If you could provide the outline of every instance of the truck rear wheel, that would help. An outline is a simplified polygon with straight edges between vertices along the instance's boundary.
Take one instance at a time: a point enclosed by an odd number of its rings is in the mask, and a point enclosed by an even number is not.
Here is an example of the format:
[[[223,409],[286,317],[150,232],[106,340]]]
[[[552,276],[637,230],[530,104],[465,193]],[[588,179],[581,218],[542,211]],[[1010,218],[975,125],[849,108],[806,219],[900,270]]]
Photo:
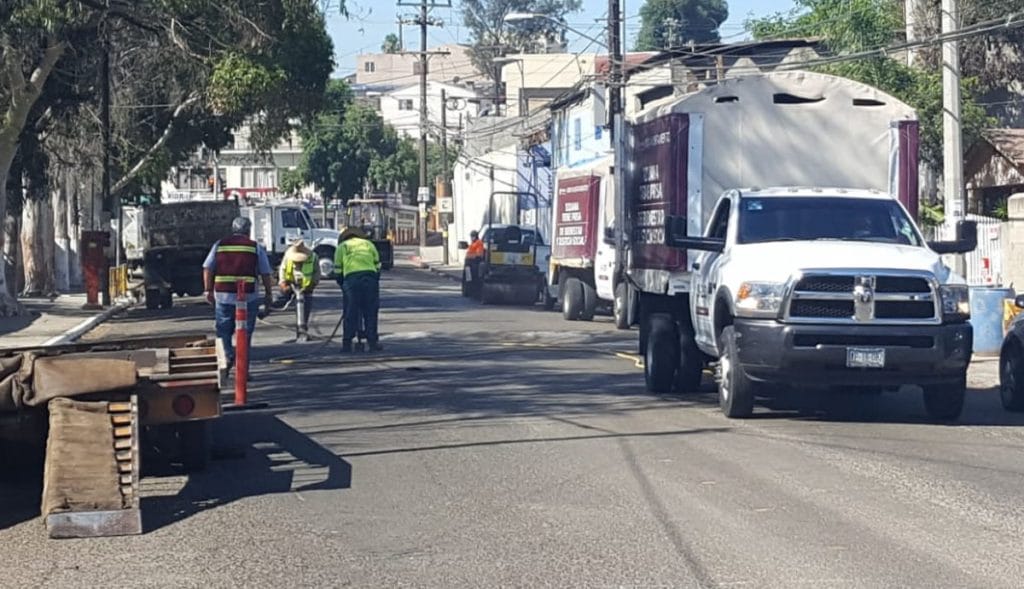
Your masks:
[[[616,328],[622,330],[629,329],[628,294],[628,285],[624,282],[617,285],[614,292],[613,310],[614,322]]]
[[[145,306],[147,310],[155,310],[159,309],[161,302],[159,289],[146,289],[144,297],[145,299]]]
[[[743,418],[748,417],[753,413],[754,399],[754,383],[748,378],[739,362],[738,349],[735,332],[733,326],[728,326],[722,331],[721,340],[723,349],[720,354],[719,367],[719,402],[721,410],[729,418]]]
[[[171,309],[173,305],[173,293],[169,290],[161,290],[159,299],[160,303],[159,304],[161,308],[167,309]]]
[[[580,319],[584,321],[592,321],[595,315],[598,302],[598,298],[596,290],[593,286],[586,282],[580,281],[582,286],[583,296],[583,305],[580,314]]]
[[[952,421],[958,419],[962,411],[966,393],[966,374],[951,383],[929,386],[924,388],[924,402],[927,413],[931,418],[942,421]]]
[[[646,349],[644,357],[644,372],[647,391],[662,394],[671,392],[674,384],[679,360],[679,342],[676,332],[675,324],[670,314],[651,314],[648,318]]]
[[[584,301],[583,283],[575,277],[571,277],[566,280],[562,295],[562,303],[563,319],[570,321],[575,321],[579,319],[583,311]]]

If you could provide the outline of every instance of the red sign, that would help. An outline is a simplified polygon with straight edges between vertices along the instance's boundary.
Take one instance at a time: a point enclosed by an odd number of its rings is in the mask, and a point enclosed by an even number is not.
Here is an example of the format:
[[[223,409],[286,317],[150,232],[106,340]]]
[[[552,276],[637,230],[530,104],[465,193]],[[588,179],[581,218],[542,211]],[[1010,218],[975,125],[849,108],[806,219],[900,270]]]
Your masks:
[[[552,250],[552,259],[593,259],[596,253],[597,235],[597,223],[601,178],[592,175],[557,179],[557,185]]]
[[[685,251],[666,246],[666,220],[668,216],[687,217],[687,185],[689,116],[684,114],[670,114],[636,126],[633,131],[633,161],[635,168],[631,175],[628,193],[633,221],[632,241],[634,254],[633,266],[640,269],[673,270],[685,267],[686,260]]]

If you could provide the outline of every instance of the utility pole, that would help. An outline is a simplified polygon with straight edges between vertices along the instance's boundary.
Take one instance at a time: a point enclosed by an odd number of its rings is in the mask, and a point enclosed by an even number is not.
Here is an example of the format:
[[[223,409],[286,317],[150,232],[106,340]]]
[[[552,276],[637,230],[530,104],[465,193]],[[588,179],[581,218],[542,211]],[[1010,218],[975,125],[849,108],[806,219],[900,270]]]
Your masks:
[[[947,39],[942,44],[943,104],[943,127],[944,211],[947,239],[954,238],[957,222],[963,219],[964,212],[963,191],[963,160],[961,125],[961,104],[959,50],[959,41]],[[941,9],[941,32],[945,35],[955,32],[959,27],[960,16],[958,0],[942,0]],[[953,270],[962,276],[966,276],[966,266],[963,254],[955,254],[954,259]]]
[[[917,0],[904,0],[905,25],[906,39],[908,43],[912,43],[918,40],[916,19],[917,15]],[[917,49],[907,49],[906,58],[908,67],[913,67],[916,57]]]
[[[419,242],[420,247],[426,247],[427,205],[429,201],[430,191],[427,175],[427,136],[429,123],[427,101],[428,61],[430,54],[446,55],[450,52],[427,52],[427,26],[440,26],[441,22],[427,18],[430,7],[446,6],[451,7],[450,1],[436,0],[420,0],[416,3],[407,3],[399,2],[397,6],[414,6],[419,8],[419,14],[415,21],[420,28],[420,50],[416,52],[402,52],[403,54],[412,53],[418,55],[420,86],[419,131],[419,185],[417,193],[417,200],[419,208],[419,220],[418,224]]]
[[[103,156],[102,163],[102,203],[103,219],[109,230],[114,222],[114,205],[111,192],[111,131],[110,108],[111,99],[110,76],[110,55],[109,46],[104,43],[101,61],[101,110],[100,115]],[[109,271],[103,271],[101,275],[101,305],[106,306],[110,305]],[[115,257],[119,255],[120,248],[118,242],[120,238],[120,232],[115,239],[111,239],[110,243],[115,252]]]
[[[442,167],[442,181],[441,185],[442,191],[438,194],[438,198],[452,198],[448,170],[448,152],[447,137],[448,133],[447,118],[447,99],[446,90],[442,87],[440,96],[441,108],[440,119],[441,117],[441,134],[440,139],[441,143]],[[443,215],[443,263],[446,267],[449,263],[449,213],[445,212]]]
[[[671,49],[677,46],[677,41],[676,32],[680,25],[681,24],[679,20],[675,18],[666,18],[664,23],[667,30],[666,35],[666,45],[665,49]]]
[[[608,39],[609,61],[608,94],[608,117],[609,137],[613,150],[613,178],[616,207],[615,238],[616,242],[615,275],[621,277],[625,266],[626,230],[627,210],[625,204],[625,172],[627,168],[625,160],[625,131],[623,112],[623,58],[621,38],[622,21],[619,0],[608,0]]]

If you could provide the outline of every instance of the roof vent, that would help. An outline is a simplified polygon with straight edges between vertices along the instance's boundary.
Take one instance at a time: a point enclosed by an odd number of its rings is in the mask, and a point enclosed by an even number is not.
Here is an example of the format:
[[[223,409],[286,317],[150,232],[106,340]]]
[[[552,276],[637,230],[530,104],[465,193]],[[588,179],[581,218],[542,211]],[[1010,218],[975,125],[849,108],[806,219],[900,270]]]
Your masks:
[[[825,100],[825,97],[803,97],[788,93],[775,93],[773,96],[773,102],[776,104],[808,104],[817,103]]]

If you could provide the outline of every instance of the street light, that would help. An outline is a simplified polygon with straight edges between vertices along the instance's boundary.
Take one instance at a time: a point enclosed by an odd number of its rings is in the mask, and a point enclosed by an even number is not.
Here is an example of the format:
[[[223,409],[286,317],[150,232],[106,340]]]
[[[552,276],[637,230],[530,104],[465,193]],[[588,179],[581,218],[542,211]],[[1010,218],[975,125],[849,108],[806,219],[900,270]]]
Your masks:
[[[496,65],[503,65],[512,63],[516,63],[520,72],[521,84],[518,90],[517,100],[519,116],[525,116],[526,112],[524,101],[525,79],[525,69],[523,60],[519,58],[503,57],[497,57],[492,60],[492,63]]]
[[[509,23],[525,22],[533,20],[546,20],[555,24],[560,27],[588,40],[597,44],[602,47],[607,47],[607,43],[571,27],[562,21],[546,14],[525,12],[511,12],[504,17],[504,22]]]

